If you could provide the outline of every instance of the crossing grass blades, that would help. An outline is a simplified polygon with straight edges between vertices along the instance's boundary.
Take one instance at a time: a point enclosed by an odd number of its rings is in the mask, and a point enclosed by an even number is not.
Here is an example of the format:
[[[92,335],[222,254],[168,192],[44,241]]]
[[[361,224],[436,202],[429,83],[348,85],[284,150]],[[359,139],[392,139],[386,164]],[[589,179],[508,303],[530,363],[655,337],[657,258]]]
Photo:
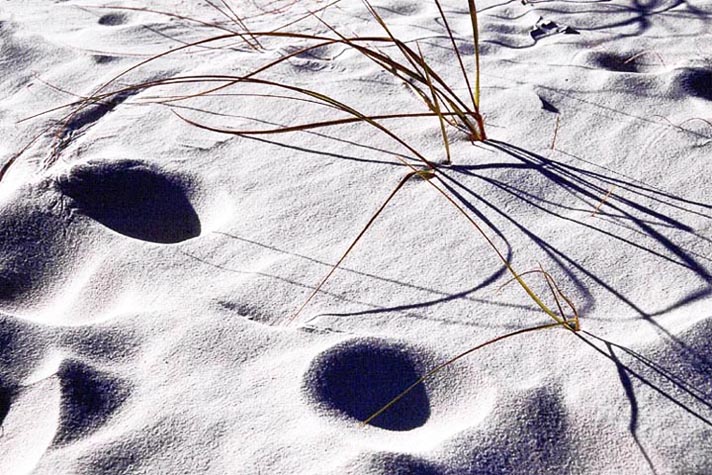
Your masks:
[[[221,23],[210,23],[169,12],[140,8],[114,6],[101,8],[136,10],[156,13],[218,29],[220,34],[174,48],[144,60],[111,79],[88,96],[61,107],[46,111],[42,114],[65,108],[70,110],[60,121],[65,128],[76,115],[87,108],[111,102],[117,96],[161,87],[191,84],[205,88],[189,95],[159,96],[153,101],[169,106],[193,98],[208,96],[245,85],[255,85],[265,90],[269,96],[324,106],[342,113],[341,118],[292,125],[270,129],[242,130],[217,127],[200,122],[174,110],[177,117],[194,126],[208,131],[245,137],[282,134],[364,122],[387,136],[418,160],[414,162],[398,156],[406,172],[329,271],[320,281],[303,303],[285,323],[294,325],[308,305],[343,262],[405,183],[413,179],[422,179],[465,219],[470,223],[475,234],[486,241],[511,276],[510,282],[516,282],[538,308],[552,319],[552,323],[523,328],[478,344],[428,371],[419,379],[361,423],[368,424],[396,403],[414,388],[447,366],[477,350],[505,339],[536,331],[560,327],[573,332],[580,331],[579,315],[573,303],[562,291],[551,275],[542,268],[518,273],[481,226],[447,191],[442,176],[442,165],[428,158],[386,124],[392,121],[431,117],[437,120],[446,157],[445,166],[452,162],[450,143],[450,134],[463,134],[471,141],[486,141],[485,123],[480,108],[480,68],[478,22],[475,0],[467,0],[474,47],[474,63],[470,74],[457,47],[455,37],[440,1],[433,0],[452,48],[453,58],[457,61],[468,97],[459,97],[454,85],[448,84],[428,60],[417,41],[415,47],[398,38],[369,0],[363,0],[366,10],[384,33],[379,36],[347,36],[322,19],[319,13],[337,3],[333,2],[317,11],[309,12],[296,21],[272,31],[251,31],[225,0],[207,3],[230,21]],[[316,89],[257,77],[262,73],[305,53],[333,45],[342,45],[356,51],[391,75],[394,80],[401,82],[422,102],[423,110],[418,112],[373,115],[361,112],[357,105],[347,104]],[[258,55],[266,41],[304,42],[308,43],[243,75],[216,74],[172,77],[120,87],[116,86],[121,78],[147,64],[188,49],[211,47],[227,40],[239,40]],[[544,279],[557,306],[553,311],[523,278],[536,273]],[[320,35],[290,31],[290,27],[307,18],[318,20],[330,34]],[[386,49],[397,54],[385,53]]]

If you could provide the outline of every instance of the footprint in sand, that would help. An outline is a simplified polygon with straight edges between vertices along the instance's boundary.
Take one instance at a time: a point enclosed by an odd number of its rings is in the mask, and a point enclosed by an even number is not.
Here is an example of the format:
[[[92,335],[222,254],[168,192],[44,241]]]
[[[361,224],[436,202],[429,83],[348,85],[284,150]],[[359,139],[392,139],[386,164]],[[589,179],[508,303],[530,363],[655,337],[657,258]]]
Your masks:
[[[598,52],[590,58],[590,64],[597,68],[615,72],[627,72],[634,73],[639,72],[639,64],[631,59],[634,55],[628,55],[628,56],[615,53],[605,52]]]
[[[597,51],[584,54],[582,64],[597,69],[601,69],[613,72],[628,73],[655,73],[665,68],[666,66],[662,58],[654,52],[644,51],[635,53],[634,51],[624,53],[620,52]]]
[[[106,372],[100,371],[80,361],[74,360],[67,360],[62,363],[57,373],[60,381],[61,391],[60,422],[59,427],[53,442],[54,445],[62,445],[76,440],[95,431],[102,426],[123,403],[129,395],[130,391],[128,384],[117,377]]]
[[[159,171],[144,163],[132,160],[105,162],[96,161],[76,166],[67,174],[58,180],[59,190],[72,200],[71,205],[82,213],[116,232],[136,239],[163,244],[177,243],[199,236],[201,232],[201,222],[189,198],[190,190],[188,184],[180,177]]]
[[[422,373],[414,353],[403,346],[382,340],[374,339],[360,339],[344,342],[320,354],[313,362],[305,377],[306,391],[312,400],[318,405],[345,415],[357,421],[363,421],[385,405],[405,388],[417,380]],[[430,416],[430,402],[424,386],[419,385],[397,403],[371,422],[372,426],[394,431],[408,431],[424,425]]]

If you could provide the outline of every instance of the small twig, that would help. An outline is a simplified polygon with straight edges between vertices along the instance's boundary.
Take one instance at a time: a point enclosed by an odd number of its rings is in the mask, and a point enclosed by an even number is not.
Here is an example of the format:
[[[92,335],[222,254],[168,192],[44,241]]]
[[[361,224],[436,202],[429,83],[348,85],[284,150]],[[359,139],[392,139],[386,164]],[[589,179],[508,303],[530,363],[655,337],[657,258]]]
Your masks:
[[[556,141],[557,139],[560,122],[560,116],[561,115],[557,114],[553,136],[550,146],[550,150],[555,150]]]
[[[652,54],[655,55],[663,66],[666,67],[666,64],[658,52],[646,50],[636,54],[624,61],[623,64],[627,64],[630,63],[636,59],[643,56],[648,54]]]
[[[508,338],[518,335],[530,332],[552,328],[560,326],[568,327],[561,323],[552,323],[531,327],[519,330],[494,338],[472,348],[431,369],[424,375],[381,408],[362,422],[359,426],[364,427],[399,401],[415,388],[429,378],[446,367],[460,359],[482,348]]]
[[[613,192],[616,187],[616,185],[612,185],[611,187],[601,201],[599,202],[590,216],[593,217],[598,213],[603,205],[609,198],[612,194]]]

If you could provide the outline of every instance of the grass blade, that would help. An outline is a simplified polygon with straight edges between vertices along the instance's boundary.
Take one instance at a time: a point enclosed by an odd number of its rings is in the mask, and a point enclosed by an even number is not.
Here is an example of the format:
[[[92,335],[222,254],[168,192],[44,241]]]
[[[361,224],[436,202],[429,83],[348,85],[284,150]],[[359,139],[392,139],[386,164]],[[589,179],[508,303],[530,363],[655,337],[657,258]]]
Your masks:
[[[479,34],[477,12],[475,0],[468,0],[468,5],[473,31],[473,41],[474,45],[476,69],[475,70],[475,86],[474,95],[475,109],[480,110],[480,65],[479,42]]]
[[[312,129],[337,126],[342,125],[361,122],[368,120],[405,119],[416,118],[435,117],[439,115],[430,111],[430,113],[390,114],[368,116],[364,119],[354,117],[330,120],[277,128],[273,129],[255,130],[245,130],[227,129],[202,125],[201,128],[215,132],[232,135],[241,136],[269,135],[304,131]],[[282,96],[290,100],[299,100],[295,98]],[[196,125],[193,121],[191,125]]]
[[[340,258],[332,267],[326,275],[314,289],[313,291],[295,313],[287,320],[286,324],[288,325],[297,319],[301,313],[323,286],[341,264],[362,237],[396,194],[410,178],[417,174],[423,173],[420,171],[412,171],[403,178],[378,209],[371,217],[367,223]]]
[[[399,401],[419,385],[443,369],[468,355],[480,349],[508,338],[527,333],[557,327],[561,325],[560,323],[552,323],[522,329],[505,334],[487,341],[481,344],[471,348],[459,354],[447,361],[433,368],[386,404],[366,419],[359,424],[363,427],[367,425]]]
[[[470,83],[466,69],[452,32],[447,19],[444,13],[443,9],[439,0],[434,0],[449,37],[458,61],[459,65],[471,99],[472,101],[474,110],[478,112],[478,104],[473,94],[473,89]]]
[[[446,163],[450,165],[451,159],[450,148],[445,124],[445,120],[440,108],[437,94],[434,88],[428,72],[428,67],[425,71],[427,82],[432,95],[432,110],[437,116],[439,120],[443,141],[446,153]],[[418,45],[418,49],[424,63],[426,62],[419,44]]]

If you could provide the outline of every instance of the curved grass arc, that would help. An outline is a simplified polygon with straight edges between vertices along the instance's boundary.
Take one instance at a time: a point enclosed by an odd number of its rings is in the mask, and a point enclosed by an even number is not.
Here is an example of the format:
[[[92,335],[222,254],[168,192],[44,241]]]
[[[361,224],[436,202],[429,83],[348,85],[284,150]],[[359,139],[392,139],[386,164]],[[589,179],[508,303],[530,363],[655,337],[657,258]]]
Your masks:
[[[81,110],[106,98],[130,90],[142,90],[162,85],[190,82],[203,83],[213,81],[227,82],[220,87],[227,87],[242,82],[258,83],[283,88],[309,96],[339,109],[355,117],[355,121],[364,121],[384,132],[412,153],[434,172],[439,172],[436,165],[430,161],[404,140],[374,119],[361,113],[347,105],[315,91],[265,80],[258,80],[253,77],[299,54],[322,46],[339,43],[348,45],[365,54],[370,58],[392,66],[411,77],[427,84],[428,80],[416,72],[380,53],[356,44],[364,42],[380,42],[394,44],[400,49],[409,61],[414,61],[421,67],[454,98],[449,100],[450,105],[456,107],[455,102],[466,108],[462,101],[439,75],[429,67],[425,61],[403,42],[392,36],[384,37],[362,37],[346,38],[342,36],[338,39],[316,35],[289,32],[272,31],[268,32],[250,32],[256,37],[264,36],[321,41],[316,45],[306,47],[277,59],[243,76],[206,75],[177,77],[142,83],[102,94],[99,93],[125,75],[153,61],[189,48],[241,36],[235,32],[196,41],[150,57],[125,70],[103,84],[86,100],[78,101],[54,109],[78,106],[62,119],[67,122]],[[511,265],[480,226],[441,188],[429,181],[431,185],[451,203],[474,227],[496,253],[507,269],[532,300],[548,315],[561,324],[565,323],[531,289]],[[473,0],[468,0],[475,33],[475,50],[478,51],[477,23]],[[226,132],[205,126],[196,122],[182,118],[193,125],[217,132]],[[476,83],[474,101],[477,107],[479,90],[479,71],[477,71],[478,82]],[[400,160],[414,172],[420,171],[399,156]],[[476,120],[482,121],[478,110],[470,113],[475,116]],[[464,115],[456,110],[455,115]]]
[[[388,29],[389,37],[357,37],[349,38],[345,37],[326,24],[335,33],[339,35],[339,39],[309,34],[276,31],[262,32],[249,32],[253,37],[259,36],[322,41],[320,43],[303,48],[275,60],[241,77],[248,78],[275,66],[294,57],[314,49],[338,43],[345,44],[364,54],[382,66],[390,66],[416,80],[422,83],[427,83],[427,79],[420,73],[412,70],[387,56],[368,48],[364,48],[356,43],[381,42],[394,44],[401,50],[408,61],[413,65],[413,61],[418,62],[445,90],[447,94],[437,90],[444,100],[449,101],[465,124],[469,126],[467,116],[453,101],[458,102],[463,109],[467,110],[467,106],[437,73],[428,66],[425,61],[403,42],[392,36]],[[190,48],[237,37],[244,38],[241,34],[227,30],[231,33],[216,36],[185,44],[181,46],[150,57],[128,68],[101,85],[88,97],[84,100],[63,105],[26,118],[18,122],[26,120],[67,107],[77,106],[79,107],[61,119],[65,124],[70,121],[73,116],[85,108],[96,103],[100,93],[123,76],[151,62],[161,58]],[[484,128],[481,116],[476,106],[475,111],[468,111],[480,125],[480,132],[470,129],[476,138],[485,139]],[[186,97],[184,98],[196,97],[233,84],[227,84],[215,89]],[[147,87],[146,84],[138,84],[129,89],[139,89]],[[119,93],[118,90],[100,96],[104,97]],[[130,7],[116,7],[116,9],[137,10]],[[169,14],[165,12],[154,11],[154,13]],[[188,17],[180,16],[180,18],[191,19]]]
[[[122,77],[147,64],[174,53],[190,48],[235,37],[235,34],[225,34],[187,44],[171,50],[155,55],[128,68],[101,85],[90,95],[80,100],[61,105],[21,119],[18,124],[53,112],[71,107],[77,107],[59,120],[66,124],[74,116],[85,108],[98,103],[105,98],[130,91],[141,90],[156,86],[162,81],[170,81],[177,78],[170,78],[163,80],[141,83],[103,93],[106,88]],[[311,46],[305,47],[283,56],[242,76],[230,76],[230,81],[216,88],[189,95],[179,97],[171,100],[183,100],[201,96],[234,85],[308,51],[337,43],[346,44],[360,51],[368,51],[371,58],[377,61],[386,61],[390,59],[379,53],[356,45],[357,42],[383,42],[390,43],[391,39],[384,37],[371,37],[345,38],[337,39],[296,33],[274,32],[258,32],[252,34],[266,36],[285,37],[293,39],[308,39],[321,40],[321,42]],[[446,88],[446,92],[454,96],[461,106],[466,107],[453,91],[431,68],[428,72],[442,85]],[[425,78],[418,73],[402,66],[397,64],[398,70],[419,81],[426,82]],[[193,76],[197,78],[204,77],[206,81],[213,76]],[[459,115],[464,116],[461,110]],[[470,115],[476,114],[472,111]]]
[[[478,350],[508,338],[526,333],[558,327],[563,323],[551,323],[522,329],[518,330],[496,337],[469,349],[442,363],[429,370],[421,377],[392,399],[377,411],[360,423],[362,427],[369,425],[373,420],[382,414],[404,397],[414,389],[431,377],[448,366]]]
[[[186,44],[150,57],[128,68],[101,85],[90,95],[81,99],[27,118],[34,118],[44,114],[72,107],[71,111],[61,119],[65,125],[84,109],[123,92],[143,90],[161,86],[193,83],[202,84],[217,82],[222,84],[200,92],[163,101],[167,103],[208,95],[241,83],[250,83],[287,90],[311,98],[320,104],[340,110],[351,117],[260,131],[234,131],[207,126],[176,113],[181,119],[194,126],[210,131],[235,135],[253,135],[301,131],[313,128],[343,125],[349,123],[364,122],[386,134],[415,156],[425,168],[418,167],[401,156],[396,156],[410,171],[397,185],[341,257],[288,322],[294,321],[320,290],[396,194],[409,179],[416,175],[421,176],[461,214],[465,217],[496,254],[512,277],[538,307],[556,322],[523,329],[496,338],[471,349],[434,368],[385,407],[366,420],[364,425],[379,415],[414,387],[446,366],[478,349],[509,337],[537,330],[561,326],[571,331],[579,331],[578,314],[570,301],[561,291],[552,277],[541,270],[557,303],[559,313],[552,310],[529,286],[522,277],[530,272],[519,274],[476,220],[439,184],[446,185],[438,165],[428,159],[404,139],[379,121],[389,119],[400,119],[412,117],[439,117],[446,150],[448,146],[444,123],[446,118],[458,118],[469,131],[473,140],[486,140],[484,121],[480,112],[479,39],[476,11],[474,0],[468,0],[475,47],[475,87],[471,87],[451,31],[439,2],[435,0],[459,61],[473,106],[469,107],[437,72],[429,66],[421,51],[417,53],[404,42],[394,37],[373,7],[368,8],[387,33],[388,36],[346,37],[329,27],[339,38],[282,31],[249,32],[250,39],[279,38],[317,42],[269,62],[242,76],[220,75],[180,76],[141,83],[110,91],[106,90],[121,78],[149,63],[187,49],[236,38],[250,44],[243,33],[227,30],[226,34],[219,35]],[[431,113],[367,115],[348,105],[324,94],[310,89],[253,77],[310,50],[335,44],[342,44],[354,49],[408,85],[407,77],[428,88],[430,95],[421,90],[419,94]],[[397,47],[408,64],[396,60],[379,50],[372,44],[384,44]],[[574,311],[575,318],[570,320],[565,317],[556,292]],[[441,110],[438,100],[442,100],[446,110]],[[0,176],[7,171],[7,163]]]

